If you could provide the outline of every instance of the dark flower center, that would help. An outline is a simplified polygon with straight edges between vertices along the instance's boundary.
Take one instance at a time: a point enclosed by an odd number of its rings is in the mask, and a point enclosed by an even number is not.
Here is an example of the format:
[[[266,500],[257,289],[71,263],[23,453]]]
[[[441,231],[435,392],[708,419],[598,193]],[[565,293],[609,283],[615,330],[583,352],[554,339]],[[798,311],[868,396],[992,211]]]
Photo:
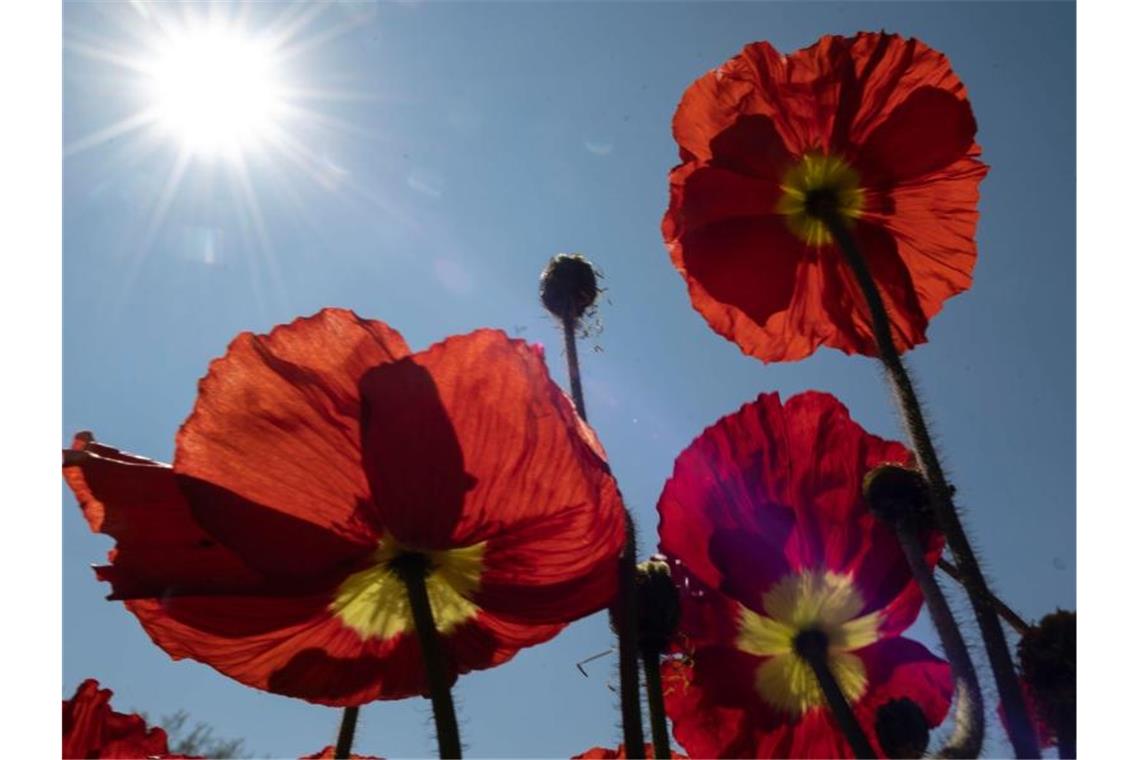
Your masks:
[[[413,577],[426,577],[433,569],[433,564],[427,555],[414,551],[402,551],[389,561],[389,567],[402,579]]]
[[[804,212],[809,216],[816,219],[824,220],[835,215],[839,209],[840,204],[837,192],[834,187],[821,187],[807,191],[804,198]]]
[[[796,653],[806,661],[825,661],[828,650],[828,636],[824,631],[818,628],[810,628],[799,632],[793,640],[793,647]]]

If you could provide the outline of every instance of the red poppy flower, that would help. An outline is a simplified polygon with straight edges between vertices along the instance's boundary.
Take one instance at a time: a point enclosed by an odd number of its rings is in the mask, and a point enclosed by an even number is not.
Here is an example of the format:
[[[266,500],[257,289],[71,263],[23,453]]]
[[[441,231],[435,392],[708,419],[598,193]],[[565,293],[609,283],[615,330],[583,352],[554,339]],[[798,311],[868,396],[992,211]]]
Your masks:
[[[908,697],[920,706],[932,727],[941,723],[948,709],[953,685],[949,665],[915,642],[898,637],[916,618],[923,600],[895,536],[871,515],[862,496],[862,477],[875,466],[886,462],[909,463],[912,455],[901,445],[863,432],[833,396],[814,392],[797,395],[782,405],[777,394],[766,394],[706,430],[679,458],[659,500],[661,551],[673,562],[683,604],[679,635],[684,657],[662,664],[666,706],[679,744],[696,757],[850,757],[850,751],[824,700],[811,667],[794,652],[797,634],[813,629],[827,635],[830,668],[874,747],[875,710],[891,698]],[[940,536],[926,536],[927,560],[933,566],[941,550]]]
[[[683,95],[672,125],[683,163],[670,172],[670,205],[663,222],[663,234],[673,262],[687,280],[693,304],[715,331],[738,344],[742,351],[768,362],[803,359],[821,345],[877,356],[869,311],[851,271],[814,210],[825,202],[849,225],[886,304],[897,347],[901,352],[925,341],[926,324],[948,298],[970,287],[975,258],[978,185],[987,172],[974,139],[976,126],[964,89],[945,56],[916,40],[879,33],[827,38],[785,57],[766,42],[750,43],[740,54],[694,82]]]
[[[574,756],[571,760],[623,760],[627,757],[624,744],[620,744],[616,749],[598,747],[594,747],[581,754]],[[648,742],[643,749],[645,753],[642,757],[650,758],[654,758],[653,745]],[[687,756],[671,751],[671,758],[678,760],[687,760]]]
[[[99,683],[94,679],[87,679],[80,685],[71,699],[63,701],[63,729],[62,758],[103,758],[186,757],[181,755],[175,756],[169,754],[167,735],[162,728],[148,728],[142,715],[116,712],[110,708],[111,689],[99,689]]]
[[[251,686],[324,704],[348,705],[425,693],[427,686],[406,592],[390,565],[407,552],[427,555],[427,593],[452,674],[490,667],[510,659],[519,649],[550,639],[570,621],[606,607],[616,590],[614,563],[624,542],[623,506],[598,442],[548,375],[541,350],[488,329],[449,339],[413,355],[393,329],[342,310],[326,310],[263,335],[241,334],[201,381],[195,409],[178,433],[173,467],[115,450],[81,433],[65,456],[64,472],[93,530],[114,536],[118,544],[98,574],[137,617],[153,640],[175,659],[191,657]]]

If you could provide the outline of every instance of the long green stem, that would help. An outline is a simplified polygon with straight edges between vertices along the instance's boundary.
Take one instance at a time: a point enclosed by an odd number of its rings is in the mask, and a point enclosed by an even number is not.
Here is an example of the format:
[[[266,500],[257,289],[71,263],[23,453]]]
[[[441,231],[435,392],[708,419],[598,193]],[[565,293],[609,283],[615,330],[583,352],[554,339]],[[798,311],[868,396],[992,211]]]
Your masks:
[[[624,740],[627,758],[643,758],[645,753],[639,683],[638,648],[638,626],[636,590],[636,529],[631,515],[626,509],[626,544],[618,566],[618,583],[619,589],[617,611],[611,609],[611,617],[617,631],[619,648],[620,697]]]
[[[642,758],[644,754],[644,735],[640,700],[637,645],[636,574],[637,545],[636,540],[636,527],[630,514],[626,509],[626,544],[618,564],[618,596],[616,608],[610,609],[611,623],[618,636],[620,693],[623,735],[628,758]],[[584,422],[587,418],[580,377],[576,339],[577,319],[565,315],[562,319],[572,397],[577,411]]]
[[[870,311],[873,331],[880,358],[892,382],[912,444],[916,452],[920,469],[931,487],[932,505],[937,522],[954,556],[977,620],[1008,722],[1010,740],[1018,758],[1039,758],[1040,754],[1001,624],[990,602],[991,594],[963,529],[952,499],[952,491],[946,479],[912,383],[894,343],[889,321],[881,295],[846,223],[833,212],[823,218],[859,284]]]
[[[1024,636],[1030,631],[1030,625],[999,598],[991,592],[989,598],[989,602],[995,610],[1019,635]],[[938,562],[938,568],[951,578],[960,584],[962,583],[962,575],[955,566],[944,558],[940,558]]]
[[[826,635],[816,630],[808,630],[796,635],[795,649],[798,655],[808,662],[814,673],[829,707],[856,758],[875,758],[876,756],[863,730],[828,665],[828,644]]]
[[[350,757],[359,711],[359,706],[346,707],[343,713],[334,754],[335,758],[342,759]]]
[[[406,587],[428,682],[436,727],[440,758],[461,758],[461,748],[459,732],[444,657],[426,589],[427,559],[424,555],[408,553],[392,564],[394,568]]]
[[[660,759],[666,759],[671,757],[671,749],[665,714],[662,685],[660,671],[660,651],[644,647],[641,652],[645,675],[646,689],[654,753],[654,757]]]
[[[578,413],[583,420],[587,420],[585,403],[581,384],[579,363],[576,342],[577,320],[569,315],[563,315],[563,329],[568,371],[571,389],[571,395]]]
[[[985,723],[983,701],[976,672],[963,637],[946,599],[926,562],[924,549],[913,527],[904,521],[896,526],[896,533],[912,571],[927,603],[927,609],[935,626],[955,678],[956,704],[956,716],[954,730],[936,756],[943,758],[976,758],[981,753]]]

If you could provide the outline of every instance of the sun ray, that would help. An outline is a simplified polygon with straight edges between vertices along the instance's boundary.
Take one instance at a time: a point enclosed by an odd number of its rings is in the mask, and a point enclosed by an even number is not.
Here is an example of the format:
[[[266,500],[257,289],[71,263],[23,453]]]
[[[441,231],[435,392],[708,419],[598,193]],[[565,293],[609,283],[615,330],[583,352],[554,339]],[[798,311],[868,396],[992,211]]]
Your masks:
[[[118,315],[126,301],[126,298],[139,274],[156,237],[161,229],[170,206],[175,197],[193,157],[189,151],[183,150],[177,154],[163,187],[152,208],[147,226],[139,243],[130,254],[122,279],[118,294],[110,309],[112,316]]]
[[[151,109],[138,112],[122,119],[106,127],[74,141],[65,147],[63,152],[65,157],[70,156],[101,145],[108,141],[127,134],[138,131],[154,124],[158,117],[157,110]]]

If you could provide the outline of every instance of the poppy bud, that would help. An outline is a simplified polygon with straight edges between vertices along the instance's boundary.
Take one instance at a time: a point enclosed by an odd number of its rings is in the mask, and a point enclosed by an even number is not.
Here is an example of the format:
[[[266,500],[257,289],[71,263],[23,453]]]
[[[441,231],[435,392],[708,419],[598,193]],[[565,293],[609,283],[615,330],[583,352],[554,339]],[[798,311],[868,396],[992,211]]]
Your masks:
[[[1056,734],[1059,740],[1075,741],[1076,725],[1076,612],[1059,610],[1044,617],[1023,636],[1018,646],[1018,654],[1023,678],[1030,690],[1040,716]]]
[[[881,748],[887,758],[919,758],[924,755],[929,741],[929,727],[925,716],[918,704],[906,697],[889,701],[880,706],[876,712],[875,731]]]
[[[558,254],[551,259],[540,277],[540,295],[543,305],[558,319],[569,319],[576,322],[595,301],[598,294],[597,276],[591,263],[584,257],[578,254]]]
[[[672,580],[669,565],[662,555],[655,555],[637,566],[636,581],[639,644],[643,650],[660,652],[665,649],[680,620],[679,596]]]
[[[863,478],[863,493],[871,511],[877,517],[892,526],[910,519],[917,528],[929,526],[931,517],[928,485],[920,472],[895,464],[885,464],[874,468]]]

